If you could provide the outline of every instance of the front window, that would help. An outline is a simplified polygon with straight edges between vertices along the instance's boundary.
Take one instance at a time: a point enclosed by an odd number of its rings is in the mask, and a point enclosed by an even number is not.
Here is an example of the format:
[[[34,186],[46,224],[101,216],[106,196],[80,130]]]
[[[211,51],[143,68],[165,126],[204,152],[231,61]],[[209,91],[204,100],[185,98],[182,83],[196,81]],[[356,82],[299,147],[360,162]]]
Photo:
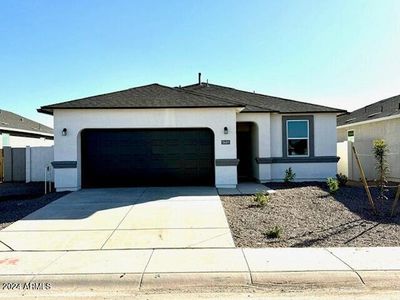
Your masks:
[[[288,156],[302,156],[304,157],[309,156],[309,120],[289,120],[286,122],[287,138],[287,146]]]
[[[347,140],[351,142],[354,142],[355,138],[354,134],[354,130],[351,130],[347,131]]]
[[[6,133],[4,133],[1,135],[2,139],[2,143],[3,147],[8,146],[10,146],[10,135]]]

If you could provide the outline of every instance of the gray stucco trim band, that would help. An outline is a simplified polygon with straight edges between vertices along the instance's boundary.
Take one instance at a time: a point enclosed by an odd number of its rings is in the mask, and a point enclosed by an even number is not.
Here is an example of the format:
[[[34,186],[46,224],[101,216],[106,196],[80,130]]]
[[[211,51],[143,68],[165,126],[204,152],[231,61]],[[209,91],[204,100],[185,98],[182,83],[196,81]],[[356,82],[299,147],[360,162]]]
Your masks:
[[[315,157],[299,157],[295,158],[291,157],[275,157],[265,158],[259,157],[255,159],[257,164],[264,164],[285,163],[336,163],[339,161],[340,157],[334,156],[317,156]]]
[[[237,166],[239,163],[239,159],[216,159],[215,161],[215,165],[218,166]]]
[[[54,169],[74,168],[77,168],[77,161],[53,161],[51,163]]]

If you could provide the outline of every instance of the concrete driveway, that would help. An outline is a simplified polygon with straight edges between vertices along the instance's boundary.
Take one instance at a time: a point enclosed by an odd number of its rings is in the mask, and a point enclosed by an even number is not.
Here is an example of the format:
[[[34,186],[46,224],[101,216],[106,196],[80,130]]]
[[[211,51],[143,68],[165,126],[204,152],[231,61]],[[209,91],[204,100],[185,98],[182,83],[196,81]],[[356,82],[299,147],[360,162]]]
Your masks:
[[[117,249],[168,248],[220,248],[235,247],[220,199],[215,188],[207,187],[185,187],[159,188],[126,188],[81,190],[67,195],[34,212],[23,219],[14,223],[0,232],[0,241],[14,250],[84,250]]]

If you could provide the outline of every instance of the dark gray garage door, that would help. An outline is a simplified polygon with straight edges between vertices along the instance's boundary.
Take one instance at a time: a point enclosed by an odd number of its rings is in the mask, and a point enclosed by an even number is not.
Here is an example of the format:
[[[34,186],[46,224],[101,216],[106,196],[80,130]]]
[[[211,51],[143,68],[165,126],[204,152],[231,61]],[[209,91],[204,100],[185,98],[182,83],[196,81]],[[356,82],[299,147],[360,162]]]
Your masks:
[[[213,132],[208,129],[166,129],[134,130],[86,129],[81,133],[82,157],[82,187],[149,186],[194,185],[214,185],[214,141]]]

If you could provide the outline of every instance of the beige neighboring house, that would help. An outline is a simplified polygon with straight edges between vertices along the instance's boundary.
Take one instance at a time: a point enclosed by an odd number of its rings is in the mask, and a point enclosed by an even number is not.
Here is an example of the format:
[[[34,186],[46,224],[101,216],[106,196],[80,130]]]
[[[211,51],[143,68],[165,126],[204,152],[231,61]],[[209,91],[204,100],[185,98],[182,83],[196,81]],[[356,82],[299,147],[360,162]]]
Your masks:
[[[54,145],[53,129],[44,125],[19,115],[2,109],[0,111],[0,181],[2,180],[4,168],[3,161],[3,147],[20,148],[15,150],[25,154],[25,147],[29,146],[33,147],[50,146]]]
[[[373,140],[378,139],[383,139],[387,142],[389,149],[388,161],[390,166],[390,180],[395,181],[400,181],[400,95],[385,99],[359,109],[347,114],[338,116],[337,126],[338,156],[341,151],[340,149],[345,141],[349,141],[353,142],[360,157],[367,179],[374,179],[378,176],[375,167],[375,160],[373,156],[372,149]],[[347,171],[351,178],[357,180],[359,177],[358,169],[353,161],[353,164],[350,163]],[[342,158],[339,162],[343,164],[346,160]]]

